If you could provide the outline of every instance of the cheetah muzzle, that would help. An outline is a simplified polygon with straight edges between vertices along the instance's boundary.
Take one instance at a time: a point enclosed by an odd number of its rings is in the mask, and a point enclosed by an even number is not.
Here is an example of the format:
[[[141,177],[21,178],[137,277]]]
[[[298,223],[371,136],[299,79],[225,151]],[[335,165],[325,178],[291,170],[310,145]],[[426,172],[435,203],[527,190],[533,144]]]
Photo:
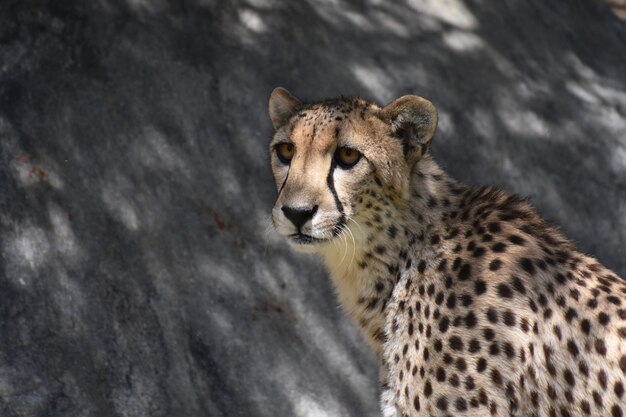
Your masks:
[[[278,194],[272,213],[274,227],[296,250],[317,253],[324,259],[341,303],[381,361],[381,407],[384,416],[605,416],[622,417],[626,411],[626,282],[592,258],[580,253],[555,229],[540,218],[526,201],[490,187],[468,187],[448,177],[427,153],[437,125],[437,109],[427,100],[414,96],[404,96],[382,107],[354,97],[305,104],[280,87],[270,96],[269,113],[275,131],[270,145],[271,163]]]

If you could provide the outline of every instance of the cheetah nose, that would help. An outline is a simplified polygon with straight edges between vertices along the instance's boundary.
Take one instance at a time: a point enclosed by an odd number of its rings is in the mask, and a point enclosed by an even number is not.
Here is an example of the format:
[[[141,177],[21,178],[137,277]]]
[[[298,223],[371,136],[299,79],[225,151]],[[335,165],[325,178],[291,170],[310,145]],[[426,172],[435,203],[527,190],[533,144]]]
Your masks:
[[[281,209],[286,217],[297,227],[298,231],[300,231],[300,228],[309,220],[314,216],[318,209],[318,205],[310,207],[301,207],[295,208],[284,206]]]

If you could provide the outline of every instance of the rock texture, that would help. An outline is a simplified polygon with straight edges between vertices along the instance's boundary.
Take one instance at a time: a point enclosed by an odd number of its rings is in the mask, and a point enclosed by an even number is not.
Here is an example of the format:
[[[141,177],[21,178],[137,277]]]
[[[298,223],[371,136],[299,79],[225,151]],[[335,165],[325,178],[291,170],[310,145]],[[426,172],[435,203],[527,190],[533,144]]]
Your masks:
[[[271,132],[265,104],[272,88],[281,84],[307,100],[353,93],[383,103],[405,93],[421,94],[440,108],[440,128],[431,150],[450,174],[471,184],[494,184],[530,197],[543,215],[554,222],[585,251],[626,277],[626,27],[603,3],[591,1],[518,1],[436,0],[214,1],[116,0],[72,1],[4,0],[0,8],[0,416],[377,416],[376,362],[338,306],[321,264],[315,259],[293,254],[272,232],[268,219],[274,196],[266,146]]]

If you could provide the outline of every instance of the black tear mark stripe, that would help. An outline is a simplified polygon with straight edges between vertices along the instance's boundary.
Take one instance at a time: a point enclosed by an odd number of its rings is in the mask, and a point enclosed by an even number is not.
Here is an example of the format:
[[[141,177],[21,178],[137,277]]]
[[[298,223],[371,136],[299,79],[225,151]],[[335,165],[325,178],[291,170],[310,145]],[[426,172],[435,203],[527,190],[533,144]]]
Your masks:
[[[312,135],[311,138],[311,144],[315,139],[315,138],[317,131],[317,124],[314,124],[313,129]]]
[[[286,175],[286,177],[281,186],[278,193],[280,195],[287,181],[289,174],[290,170],[289,169]]]
[[[333,232],[334,236],[338,235],[340,231],[345,224],[346,220],[343,206],[339,199],[334,185],[334,181],[333,174],[337,164],[334,158],[331,161],[329,172],[327,178],[327,183],[330,190],[334,198],[337,208],[340,213],[339,221],[336,227]]]

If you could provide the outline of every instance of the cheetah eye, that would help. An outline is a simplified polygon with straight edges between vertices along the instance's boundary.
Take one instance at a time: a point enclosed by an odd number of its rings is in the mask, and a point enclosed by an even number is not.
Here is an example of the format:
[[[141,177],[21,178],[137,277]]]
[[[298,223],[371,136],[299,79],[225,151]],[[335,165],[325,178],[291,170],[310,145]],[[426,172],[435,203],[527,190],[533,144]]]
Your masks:
[[[349,169],[356,165],[360,159],[362,155],[360,152],[352,148],[345,147],[341,147],[337,149],[335,154],[335,158],[340,167],[344,169]]]
[[[289,143],[280,143],[275,148],[277,157],[281,162],[285,164],[289,164],[292,159],[294,155],[295,148],[293,144]]]

